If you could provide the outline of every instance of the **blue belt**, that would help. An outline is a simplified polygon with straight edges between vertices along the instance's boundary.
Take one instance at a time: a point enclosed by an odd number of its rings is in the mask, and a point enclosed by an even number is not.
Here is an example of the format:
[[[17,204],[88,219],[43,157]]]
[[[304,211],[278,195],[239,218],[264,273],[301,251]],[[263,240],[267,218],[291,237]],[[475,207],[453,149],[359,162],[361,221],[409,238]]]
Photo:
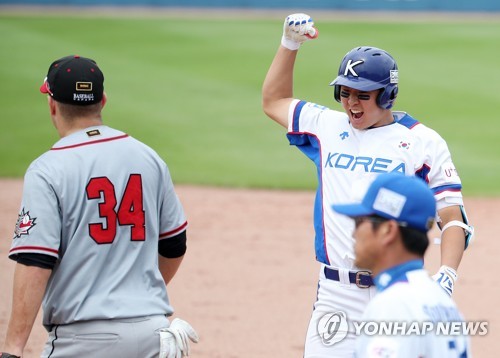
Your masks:
[[[355,284],[361,288],[368,288],[374,285],[372,277],[370,271],[359,271],[355,272],[349,271],[349,279],[350,283]],[[329,268],[325,266],[324,271],[326,278],[332,280],[336,281],[340,281],[339,270],[335,269]]]

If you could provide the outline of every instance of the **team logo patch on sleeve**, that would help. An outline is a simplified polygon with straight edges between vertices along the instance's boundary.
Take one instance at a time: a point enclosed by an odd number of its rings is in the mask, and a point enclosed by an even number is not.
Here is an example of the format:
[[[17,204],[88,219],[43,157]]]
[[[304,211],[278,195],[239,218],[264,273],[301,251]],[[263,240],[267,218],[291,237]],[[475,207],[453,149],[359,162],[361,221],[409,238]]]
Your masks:
[[[13,238],[19,238],[23,235],[29,235],[29,231],[36,225],[35,220],[36,222],[36,218],[32,218],[29,213],[29,211],[25,212],[24,207],[19,215],[15,229],[15,237]]]

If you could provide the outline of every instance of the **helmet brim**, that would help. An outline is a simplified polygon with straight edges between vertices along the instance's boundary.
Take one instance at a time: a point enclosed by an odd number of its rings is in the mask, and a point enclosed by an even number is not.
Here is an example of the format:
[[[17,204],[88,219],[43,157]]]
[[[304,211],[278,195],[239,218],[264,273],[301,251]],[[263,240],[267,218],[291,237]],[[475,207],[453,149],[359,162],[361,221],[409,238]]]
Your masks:
[[[328,85],[333,86],[344,86],[352,88],[361,91],[371,91],[383,88],[384,86],[377,82],[357,77],[351,78],[342,76],[338,76]]]

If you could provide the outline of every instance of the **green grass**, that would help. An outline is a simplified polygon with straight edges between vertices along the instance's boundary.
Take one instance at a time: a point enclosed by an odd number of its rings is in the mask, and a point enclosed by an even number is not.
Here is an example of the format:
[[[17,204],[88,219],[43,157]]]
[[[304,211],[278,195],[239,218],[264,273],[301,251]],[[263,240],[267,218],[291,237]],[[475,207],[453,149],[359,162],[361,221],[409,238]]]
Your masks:
[[[3,127],[0,133],[0,176],[21,177],[30,162],[49,148],[58,139],[51,123],[45,98],[37,91],[49,65],[56,58],[75,53],[96,59],[105,74],[105,87],[109,100],[104,112],[105,123],[124,131],[154,147],[169,165],[175,182],[207,185],[304,189],[314,188],[316,184],[314,165],[287,142],[284,129],[267,118],[261,110],[261,85],[280,40],[281,20],[137,18],[70,16],[29,16],[0,15],[0,103]],[[497,158],[500,150],[499,94],[500,23],[461,22],[399,23],[332,21],[317,21],[321,34],[317,41],[305,44],[299,55],[295,75],[295,96],[339,109],[328,84],[335,76],[341,58],[351,47],[368,44],[386,49],[394,55],[400,68],[400,92],[395,109],[406,111],[440,133],[447,141],[462,179],[465,195],[500,195],[500,166]]]

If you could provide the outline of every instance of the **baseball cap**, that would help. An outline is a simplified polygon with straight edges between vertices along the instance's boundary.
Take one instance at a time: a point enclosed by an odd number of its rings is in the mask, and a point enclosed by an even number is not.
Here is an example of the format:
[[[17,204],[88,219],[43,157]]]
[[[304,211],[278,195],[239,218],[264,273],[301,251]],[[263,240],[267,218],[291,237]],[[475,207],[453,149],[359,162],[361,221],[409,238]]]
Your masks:
[[[434,223],[436,212],[436,202],[433,193],[422,179],[412,176],[411,177],[400,173],[385,173],[379,175],[370,185],[361,203],[353,204],[332,205],[333,210],[339,213],[352,217],[376,215],[389,219],[397,221],[400,225],[421,231],[426,232],[431,228]]]
[[[94,60],[76,55],[72,55],[58,59],[51,64],[44,82],[40,88],[40,92],[48,94],[56,101],[68,104],[79,105],[89,105],[99,103],[103,97],[104,85],[103,87],[104,78],[103,74]]]

